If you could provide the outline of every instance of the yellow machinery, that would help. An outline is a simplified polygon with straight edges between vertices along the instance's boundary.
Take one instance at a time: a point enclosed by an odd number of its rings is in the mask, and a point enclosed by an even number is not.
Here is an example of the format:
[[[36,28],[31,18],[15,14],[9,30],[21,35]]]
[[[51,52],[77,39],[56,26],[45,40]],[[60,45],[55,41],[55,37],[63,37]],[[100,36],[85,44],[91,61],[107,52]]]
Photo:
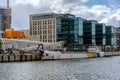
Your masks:
[[[14,31],[14,29],[11,29],[10,24],[10,13],[9,0],[7,0],[7,26],[5,30],[4,37],[4,38],[13,39],[18,39],[25,38],[24,32],[18,31]]]

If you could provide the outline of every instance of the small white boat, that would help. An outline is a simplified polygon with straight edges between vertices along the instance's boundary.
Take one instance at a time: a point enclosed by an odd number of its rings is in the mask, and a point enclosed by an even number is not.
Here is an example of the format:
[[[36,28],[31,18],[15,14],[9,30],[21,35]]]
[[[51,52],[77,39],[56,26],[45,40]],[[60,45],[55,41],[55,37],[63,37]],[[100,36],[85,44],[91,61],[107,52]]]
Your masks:
[[[104,52],[102,52],[100,48],[97,46],[89,46],[88,50],[87,51],[91,53],[94,53],[98,55],[98,57],[103,57],[104,56]]]

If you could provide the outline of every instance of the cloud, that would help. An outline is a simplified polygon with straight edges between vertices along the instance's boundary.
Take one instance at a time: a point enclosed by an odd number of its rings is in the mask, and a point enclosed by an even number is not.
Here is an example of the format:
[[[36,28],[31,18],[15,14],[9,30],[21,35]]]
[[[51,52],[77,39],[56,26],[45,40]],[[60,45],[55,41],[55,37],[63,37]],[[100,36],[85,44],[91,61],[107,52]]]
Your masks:
[[[71,13],[73,11],[76,6],[80,6],[80,5],[84,4],[90,0],[54,0],[50,3],[53,4],[49,7],[55,12],[60,13]]]
[[[25,28],[23,29],[29,28],[29,15],[32,14],[52,12],[63,13],[70,13],[73,9],[74,7],[72,6],[74,6],[86,3],[88,0],[68,0],[70,1],[66,0],[51,0],[53,1],[47,0],[35,0],[37,1],[31,0],[24,0],[26,1],[20,0],[11,0],[14,2],[11,4],[12,8],[12,26],[15,28],[20,29]]]
[[[76,3],[74,4],[78,3],[76,4],[85,3],[89,1],[87,0],[61,0],[63,4],[73,4]],[[58,1],[59,1],[60,0],[58,0]]]
[[[12,27],[18,29],[28,29],[29,27],[29,15],[34,14],[45,13],[50,11],[50,8],[48,6],[50,5],[46,5],[45,6],[44,0],[42,3],[44,3],[44,4],[40,5],[35,5],[36,3],[33,4],[33,0],[30,0],[30,1],[32,2],[28,2],[29,0],[27,2],[27,0],[26,0],[24,4],[22,1],[24,0],[19,0],[14,3],[18,3],[16,4],[12,4]],[[40,2],[38,3],[36,4],[40,4]],[[39,1],[41,0],[37,0]]]
[[[11,0],[12,14],[12,26],[16,29],[29,29],[29,15],[32,14],[46,13],[50,12],[63,13],[70,13],[83,18],[90,20],[96,20],[101,23],[104,23],[110,25],[114,25],[116,27],[120,26],[120,9],[118,8],[119,9],[114,8],[114,9],[109,6],[105,5],[99,5],[87,6],[86,3],[91,1],[89,0]]]
[[[102,21],[99,22],[105,23],[109,25],[112,25],[116,27],[120,27],[120,9],[116,9],[116,10],[112,12],[112,10],[106,15],[107,16],[100,20]]]
[[[91,7],[81,6],[79,6],[74,9],[75,10],[71,12],[75,14],[78,16],[80,16],[87,19],[94,19],[99,20],[103,18],[104,16],[105,18],[107,14],[108,15],[110,13],[111,9],[105,6],[97,5],[95,5]]]
[[[0,0],[0,6],[6,6],[6,0],[2,0],[1,2]]]

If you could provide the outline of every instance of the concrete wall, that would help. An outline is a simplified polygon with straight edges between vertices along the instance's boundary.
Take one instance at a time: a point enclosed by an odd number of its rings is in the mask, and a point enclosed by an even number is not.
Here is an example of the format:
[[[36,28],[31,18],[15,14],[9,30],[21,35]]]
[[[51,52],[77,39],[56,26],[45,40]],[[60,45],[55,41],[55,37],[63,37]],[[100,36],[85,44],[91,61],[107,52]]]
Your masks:
[[[14,54],[16,55],[10,54],[0,54],[0,62],[10,62],[23,61],[28,61],[37,60],[41,60],[41,56],[40,58],[39,54],[23,54],[25,55],[19,54]]]
[[[120,56],[120,52],[105,52],[104,56],[106,57],[109,56]]]
[[[57,53],[51,53],[47,54],[49,53],[44,53],[43,58],[42,59],[45,60],[54,60],[58,59],[56,60],[65,59],[77,59],[80,58],[78,59],[85,58],[90,58],[101,57],[94,53],[76,53],[72,54],[64,53],[63,54],[59,53],[55,52]],[[40,55],[38,54],[23,54],[25,55],[19,54],[13,54],[15,55],[11,54],[0,54],[0,62],[9,62],[24,61],[28,61],[37,60],[41,60],[41,59]],[[104,56],[106,57],[109,56],[120,56],[120,52],[106,52]]]

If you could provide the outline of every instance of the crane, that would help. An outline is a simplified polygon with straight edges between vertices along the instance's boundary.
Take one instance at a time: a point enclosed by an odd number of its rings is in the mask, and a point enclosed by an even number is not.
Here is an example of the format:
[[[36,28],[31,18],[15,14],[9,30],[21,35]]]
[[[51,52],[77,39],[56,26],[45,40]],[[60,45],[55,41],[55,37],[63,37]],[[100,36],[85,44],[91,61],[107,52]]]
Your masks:
[[[7,27],[8,29],[11,28],[10,21],[10,11],[9,0],[7,0]]]
[[[6,24],[7,22],[4,34],[4,38],[13,39],[18,39],[25,38],[24,32],[20,31],[15,31],[15,30],[11,28],[11,19],[10,21],[11,14],[9,13],[11,13],[10,9],[10,5],[8,4],[10,4],[9,0],[7,0],[7,16],[6,14],[7,18],[7,20]]]

